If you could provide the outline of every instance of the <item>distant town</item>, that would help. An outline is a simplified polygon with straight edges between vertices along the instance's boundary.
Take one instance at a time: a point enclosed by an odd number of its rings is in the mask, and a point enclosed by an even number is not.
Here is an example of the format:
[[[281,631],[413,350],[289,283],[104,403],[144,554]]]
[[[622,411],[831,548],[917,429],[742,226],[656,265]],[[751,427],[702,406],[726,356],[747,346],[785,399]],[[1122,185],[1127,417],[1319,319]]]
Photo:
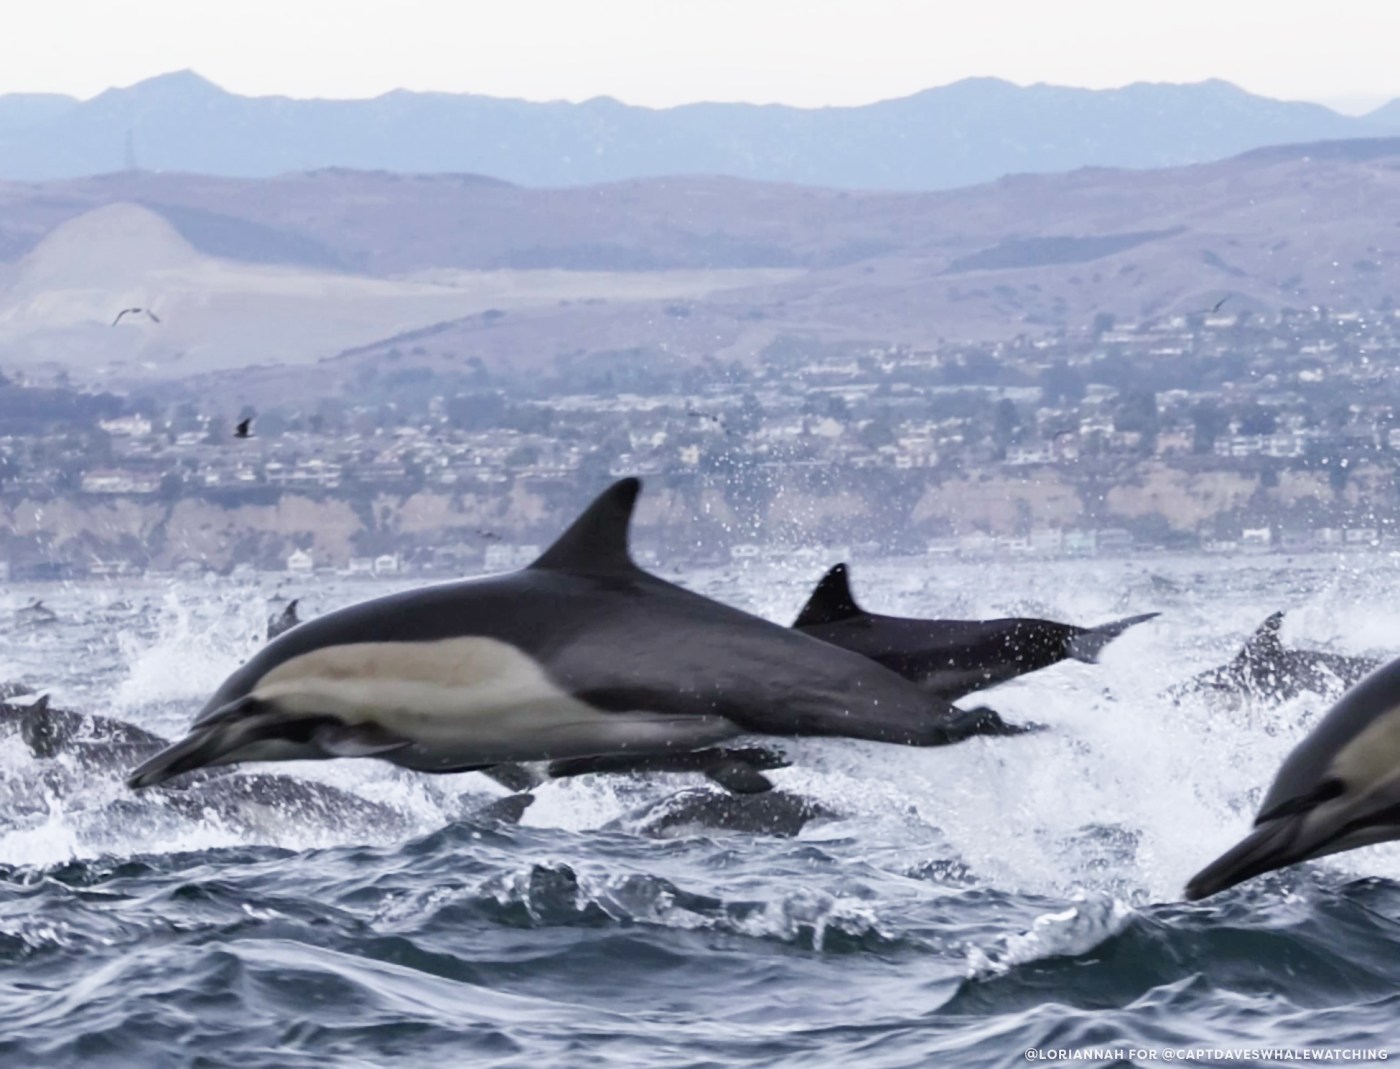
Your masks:
[[[139,394],[101,393],[67,379],[10,373],[0,381],[0,572],[13,579],[243,571],[442,574],[523,564],[607,479],[629,473],[648,477],[638,541],[673,558],[714,563],[823,545],[899,554],[1083,556],[1166,550],[1221,552],[1400,546],[1400,386],[1391,370],[1400,341],[1397,310],[1300,309],[1269,316],[1234,311],[1227,302],[1191,315],[1128,323],[1103,314],[1082,330],[975,343],[932,342],[923,347],[781,338],[752,366],[714,360],[685,364],[639,351],[527,382],[492,373],[470,359],[441,372],[418,368],[394,377],[392,351],[382,373],[356,397],[227,412],[216,397],[170,402]]]

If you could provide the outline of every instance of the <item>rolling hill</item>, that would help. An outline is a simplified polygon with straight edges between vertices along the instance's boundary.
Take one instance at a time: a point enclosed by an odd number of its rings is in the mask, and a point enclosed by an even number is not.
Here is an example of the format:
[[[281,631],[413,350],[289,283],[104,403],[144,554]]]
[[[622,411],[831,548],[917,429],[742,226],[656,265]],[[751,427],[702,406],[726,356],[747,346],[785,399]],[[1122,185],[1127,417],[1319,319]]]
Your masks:
[[[1128,319],[1207,308],[1227,294],[1237,312],[1317,305],[1363,310],[1389,307],[1400,287],[1400,138],[1273,146],[1220,162],[1146,171],[1094,168],[932,193],[866,193],[716,178],[645,179],[578,188],[535,190],[471,176],[412,176],[335,170],[260,180],[135,173],[53,183],[0,185],[0,365],[51,361],[88,374],[181,376],[261,364],[312,365],[285,375],[325,388],[394,351],[405,367],[479,360],[500,372],[527,373],[600,354],[630,352],[656,359],[751,359],[781,337],[926,345],[943,338],[1003,338],[1089,324],[1101,312]],[[144,301],[165,312],[162,330],[108,327],[113,309]],[[117,338],[140,329],[142,344]]]

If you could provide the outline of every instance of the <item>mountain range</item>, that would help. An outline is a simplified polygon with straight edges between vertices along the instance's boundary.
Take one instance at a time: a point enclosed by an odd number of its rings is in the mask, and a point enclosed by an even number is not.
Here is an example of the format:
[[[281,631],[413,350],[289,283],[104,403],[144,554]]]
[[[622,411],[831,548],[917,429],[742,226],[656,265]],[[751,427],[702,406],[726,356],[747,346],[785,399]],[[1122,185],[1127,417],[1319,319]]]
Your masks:
[[[1012,83],[990,78],[968,79],[903,98],[861,106],[808,109],[774,105],[699,103],[664,109],[630,106],[605,97],[580,103],[523,101],[474,95],[397,91],[365,100],[310,100],[232,95],[191,71],[163,75],[83,101],[53,94],[0,95],[0,179],[49,180],[141,169],[256,178],[329,167],[427,174],[471,173],[533,187],[565,187],[676,174],[725,176],[844,189],[939,190],[986,182],[1008,174],[1061,172],[1087,166],[1153,168],[1219,159],[1265,145],[1400,134],[1400,100],[1355,118],[1318,105],[1265,99],[1218,80],[1183,85],[1141,83],[1107,91]]]

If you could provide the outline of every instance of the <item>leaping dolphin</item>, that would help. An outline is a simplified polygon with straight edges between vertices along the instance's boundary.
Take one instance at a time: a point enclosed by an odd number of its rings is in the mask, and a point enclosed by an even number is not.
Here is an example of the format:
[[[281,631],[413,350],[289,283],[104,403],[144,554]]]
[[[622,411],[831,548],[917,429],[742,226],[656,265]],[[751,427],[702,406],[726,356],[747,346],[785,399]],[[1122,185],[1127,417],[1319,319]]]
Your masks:
[[[1285,760],[1261,806],[1253,832],[1190,880],[1185,897],[1197,901],[1258,875],[1298,862],[1363,846],[1400,838],[1400,659],[1374,672],[1343,696]]]
[[[443,773],[477,770],[506,763],[627,755],[642,760],[707,748],[740,735],[839,736],[920,746],[951,744],[973,735],[1013,735],[1029,729],[1007,724],[991,709],[959,710],[869,660],[682,589],[638,568],[628,554],[628,528],[641,483],[629,477],[608,488],[536,562],[516,573],[427,587],[368,601],[304,622],[268,644],[218,688],[183,739],[139,766],[127,780],[133,789],[151,786],[193,769],[249,761],[375,756],[412,770]]]
[[[851,592],[846,564],[837,564],[823,577],[793,625],[795,629],[838,647],[860,653],[949,701],[1070,658],[1093,663],[1105,646],[1128,628],[1159,615],[1151,612],[1091,628],[1032,618],[1012,618],[978,621],[901,618],[870,613],[861,608]]]

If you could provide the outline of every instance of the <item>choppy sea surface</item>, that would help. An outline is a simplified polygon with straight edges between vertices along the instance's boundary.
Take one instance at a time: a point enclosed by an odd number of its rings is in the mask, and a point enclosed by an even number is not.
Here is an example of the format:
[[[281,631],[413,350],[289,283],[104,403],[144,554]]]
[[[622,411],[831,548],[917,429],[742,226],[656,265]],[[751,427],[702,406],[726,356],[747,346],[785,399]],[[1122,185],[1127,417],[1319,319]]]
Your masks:
[[[1374,847],[1262,877],[1198,905],[1180,900],[1185,879],[1242,835],[1280,760],[1336,696],[1306,695],[1277,706],[1168,699],[1167,688],[1230,657],[1268,613],[1285,608],[1284,643],[1349,653],[1400,654],[1400,559],[1379,555],[1049,562],[854,561],[855,592],[873,611],[964,618],[1031,614],[1088,624],[1155,609],[1164,615],[1117,640],[1098,665],[1062,664],[976,697],[1009,717],[1049,724],[1046,733],[924,751],[831,739],[785,743],[794,766],[770,774],[783,789],[817,801],[830,813],[791,838],[686,825],[660,836],[643,814],[666,798],[706,788],[696,776],[592,777],[544,785],[518,825],[471,815],[504,790],[477,774],[423,777],[370,760],[288,764],[269,769],[340,788],[395,819],[291,810],[233,822],[216,811],[173,813],[124,789],[118,775],[43,767],[13,736],[0,738],[0,1066],[670,1066],[1002,1066],[1031,1059],[1051,1064],[1298,1064],[1303,1056],[1350,1065],[1400,1055],[1400,848]],[[238,583],[228,580],[7,586],[0,593],[0,676],[51,693],[53,705],[130,720],[166,735],[177,735],[220,680],[255,649],[274,597],[301,597],[303,618],[409,584],[319,579]],[[758,568],[683,574],[684,584],[777,620],[790,621],[818,574]],[[23,612],[37,598],[54,614]]]

